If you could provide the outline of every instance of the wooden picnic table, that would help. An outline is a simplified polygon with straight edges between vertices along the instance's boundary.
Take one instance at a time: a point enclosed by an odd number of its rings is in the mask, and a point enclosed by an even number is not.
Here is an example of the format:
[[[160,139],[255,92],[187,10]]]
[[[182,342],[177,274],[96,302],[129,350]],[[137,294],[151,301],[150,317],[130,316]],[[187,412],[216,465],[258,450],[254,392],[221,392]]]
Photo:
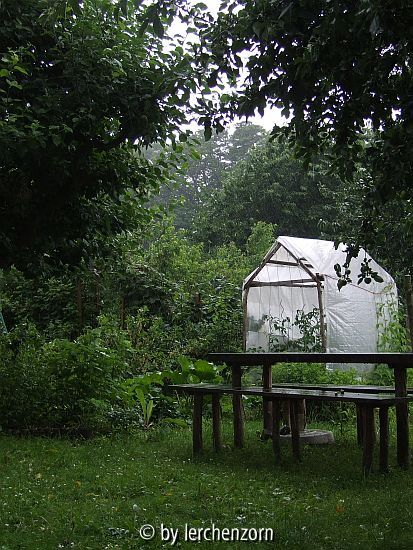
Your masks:
[[[236,447],[242,447],[244,440],[244,429],[242,403],[242,395],[257,395],[263,397],[264,427],[272,436],[275,455],[279,457],[279,440],[280,402],[286,400],[290,402],[293,455],[296,459],[300,459],[300,447],[298,421],[299,405],[305,398],[318,401],[354,402],[358,412],[358,428],[363,449],[363,471],[367,474],[371,469],[375,437],[374,409],[379,408],[380,428],[380,469],[385,472],[388,467],[388,408],[394,405],[396,409],[397,437],[397,460],[400,467],[407,468],[410,462],[409,445],[408,404],[413,398],[413,389],[409,392],[407,386],[407,368],[413,368],[413,353],[315,353],[284,352],[279,353],[212,353],[207,356],[208,361],[218,364],[225,364],[232,368],[232,385],[185,384],[172,386],[176,390],[194,394],[193,451],[198,453],[202,448],[202,414],[203,396],[210,394],[212,398],[213,441],[216,449],[220,448],[220,408],[219,397],[223,394],[231,394],[233,403],[234,443]],[[395,387],[365,386],[351,386],[284,384],[272,385],[272,365],[283,362],[306,363],[384,363],[394,370]],[[243,368],[261,366],[263,370],[263,386],[243,388],[241,383]]]

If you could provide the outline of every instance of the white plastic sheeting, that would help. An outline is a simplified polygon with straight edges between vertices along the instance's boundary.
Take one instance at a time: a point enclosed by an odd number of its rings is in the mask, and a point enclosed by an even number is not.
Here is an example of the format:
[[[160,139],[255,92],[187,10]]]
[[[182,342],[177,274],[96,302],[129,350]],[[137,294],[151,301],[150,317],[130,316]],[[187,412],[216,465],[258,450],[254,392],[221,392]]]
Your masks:
[[[339,291],[337,285],[338,279],[334,269],[335,264],[343,265],[346,258],[345,245],[340,245],[336,250],[333,242],[320,240],[296,238],[281,236],[267,254],[262,264],[245,279],[243,290],[246,317],[245,342],[246,349],[260,349],[266,352],[274,348],[274,343],[282,346],[284,341],[298,340],[303,336],[295,323],[297,312],[320,314],[320,305],[316,282],[318,274],[320,278],[322,308],[324,312],[324,324],[326,331],[326,352],[377,352],[379,335],[397,309],[397,289],[393,278],[383,269],[362,249],[350,263],[351,276],[356,279],[364,259],[371,260],[370,266],[384,281],[380,283],[373,280],[370,284],[349,283]],[[357,365],[359,371],[371,368],[366,365]],[[338,368],[346,368],[343,364]]]

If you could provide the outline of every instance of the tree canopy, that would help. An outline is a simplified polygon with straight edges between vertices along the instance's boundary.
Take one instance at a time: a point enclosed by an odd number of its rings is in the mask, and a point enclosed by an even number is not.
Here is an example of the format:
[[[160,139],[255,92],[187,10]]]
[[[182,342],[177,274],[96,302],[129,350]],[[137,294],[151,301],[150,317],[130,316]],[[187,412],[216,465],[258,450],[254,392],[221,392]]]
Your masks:
[[[193,137],[197,145],[185,149],[186,162],[180,165],[183,169],[176,176],[174,184],[163,186],[159,196],[156,200],[165,205],[174,205],[175,226],[182,228],[195,230],[194,221],[199,213],[207,206],[213,194],[222,189],[224,177],[240,161],[245,159],[251,149],[259,145],[267,137],[267,132],[260,126],[253,124],[237,124],[232,132],[227,129],[220,133],[212,135],[210,140],[204,141],[202,129],[195,132]],[[156,155],[160,153],[160,148],[155,146],[151,152],[150,158],[156,162]]]
[[[411,201],[412,195],[413,168],[411,152],[413,145],[412,108],[413,86],[412,81],[413,14],[409,1],[368,0],[361,2],[331,0],[264,0],[257,2],[250,0],[238,0],[234,2],[224,2],[216,25],[209,28],[203,35],[204,52],[211,52],[208,61],[210,83],[225,79],[235,87],[235,93],[222,95],[220,112],[211,112],[211,124],[222,124],[223,119],[237,115],[250,117],[257,110],[262,113],[266,105],[282,108],[282,114],[290,121],[285,127],[274,131],[288,133],[296,145],[296,151],[309,158],[323,149],[329,152],[332,160],[331,169],[350,179],[360,163],[367,160],[371,176],[369,191],[365,196],[364,217],[380,221],[378,211],[387,200]]]
[[[294,158],[291,148],[283,140],[273,142],[265,142],[250,151],[248,155],[225,174],[222,187],[214,192],[206,199],[195,220],[192,229],[197,239],[216,246],[223,243],[233,242],[241,247],[245,247],[252,227],[261,221],[273,225],[278,235],[305,236],[309,238],[319,238],[322,234],[321,222],[327,224],[335,220],[337,213],[337,206],[332,196],[332,190],[340,184],[339,180],[326,174],[327,170],[325,162],[318,162],[309,172],[305,169],[303,162]]]
[[[13,263],[24,269],[48,255],[70,264],[77,263],[82,255],[91,249],[93,239],[90,233],[105,235],[122,230],[126,224],[139,221],[144,214],[141,204],[151,191],[158,189],[170,167],[162,157],[155,165],[140,155],[141,148],[153,142],[179,138],[180,127],[186,120],[186,106],[189,95],[195,88],[191,57],[183,50],[180,39],[167,47],[164,25],[170,8],[159,5],[159,11],[144,7],[128,14],[124,1],[117,5],[107,0],[96,2],[85,0],[80,9],[77,2],[22,1],[17,3],[7,0],[0,3],[0,206],[0,259],[3,267]]]

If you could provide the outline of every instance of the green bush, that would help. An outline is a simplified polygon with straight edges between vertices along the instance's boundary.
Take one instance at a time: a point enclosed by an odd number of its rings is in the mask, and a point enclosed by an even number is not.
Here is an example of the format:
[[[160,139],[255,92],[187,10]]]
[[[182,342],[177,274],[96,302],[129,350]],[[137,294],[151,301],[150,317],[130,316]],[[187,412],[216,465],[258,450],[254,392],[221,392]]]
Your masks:
[[[38,366],[38,356],[44,342],[34,326],[29,324],[22,324],[8,334],[0,336],[0,426],[4,429],[21,429],[28,428],[34,420],[35,425],[43,424],[45,415],[45,393],[48,382],[46,371]]]
[[[273,383],[294,383],[317,384],[323,384],[350,385],[359,383],[358,376],[359,376],[355,370],[344,371],[338,370],[328,370],[325,364],[311,363],[280,363],[273,366]]]
[[[115,331],[107,319],[103,319],[101,325],[95,329],[89,329],[74,341],[58,339],[45,343],[32,325],[24,325],[0,337],[0,348],[2,355],[0,370],[0,424],[4,430],[45,429],[54,430],[81,429],[97,429],[105,421],[103,412],[111,404],[115,404],[121,401],[119,382],[127,368],[126,358],[129,352],[128,342],[121,331]]]

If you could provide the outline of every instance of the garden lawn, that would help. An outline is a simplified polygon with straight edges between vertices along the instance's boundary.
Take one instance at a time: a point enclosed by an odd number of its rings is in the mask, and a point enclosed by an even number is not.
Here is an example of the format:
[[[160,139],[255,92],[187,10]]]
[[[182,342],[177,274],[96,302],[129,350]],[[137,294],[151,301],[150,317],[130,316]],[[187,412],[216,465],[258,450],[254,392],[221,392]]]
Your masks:
[[[0,549],[54,550],[60,548],[92,549],[167,548],[171,544],[160,541],[160,524],[180,530],[179,548],[186,548],[254,548],[345,549],[349,548],[400,549],[413,547],[413,471],[400,471],[395,465],[394,434],[392,439],[390,475],[382,475],[375,471],[367,480],[361,476],[361,451],[354,442],[352,429],[336,430],[337,444],[327,447],[305,447],[301,464],[292,463],[290,447],[283,447],[283,463],[275,466],[270,442],[263,443],[258,440],[259,423],[247,422],[246,448],[237,451],[226,447],[217,455],[210,450],[210,433],[205,425],[205,440],[207,449],[201,457],[192,458],[190,428],[156,428],[151,431],[75,442],[66,440],[37,438],[21,439],[6,436],[0,437]],[[192,527],[208,527],[213,522],[218,528],[273,527],[275,542],[184,542],[183,537],[185,523]],[[156,537],[147,543],[140,538],[139,529],[146,523],[156,527]],[[224,424],[225,441],[231,443],[231,425]]]

